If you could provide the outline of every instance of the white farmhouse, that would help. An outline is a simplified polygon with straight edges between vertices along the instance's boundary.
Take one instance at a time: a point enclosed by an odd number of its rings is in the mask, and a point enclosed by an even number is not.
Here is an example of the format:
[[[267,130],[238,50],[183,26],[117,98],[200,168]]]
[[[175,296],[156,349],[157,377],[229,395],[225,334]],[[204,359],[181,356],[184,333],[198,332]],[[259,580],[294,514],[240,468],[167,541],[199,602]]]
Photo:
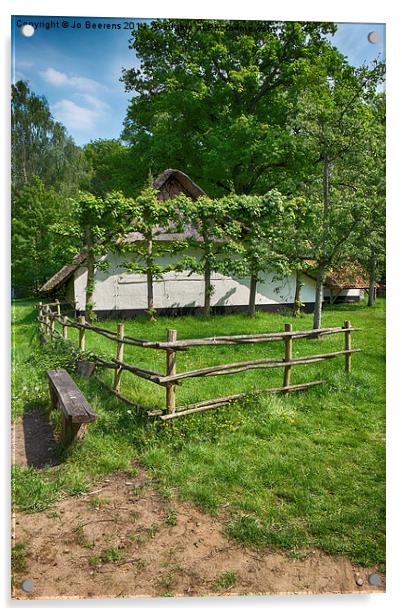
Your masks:
[[[107,270],[97,269],[95,275],[95,289],[94,293],[95,311],[100,317],[128,317],[143,313],[147,308],[147,283],[145,274],[129,273],[122,264],[130,260],[129,252],[122,257],[117,254],[104,255],[109,265]],[[165,273],[162,279],[154,281],[154,307],[160,313],[182,314],[195,312],[203,307],[204,299],[204,279],[202,275],[186,271]],[[71,263],[67,264],[43,285],[40,291],[64,299],[74,304],[78,313],[85,311],[85,293],[87,278],[87,272],[85,262],[85,253],[81,253]],[[249,299],[249,279],[232,277],[213,272],[211,276],[211,283],[214,289],[210,304],[214,312],[234,312],[247,310]],[[281,276],[273,272],[267,272],[262,276],[263,282],[257,284],[256,309],[274,311],[292,307],[295,293],[296,275]],[[154,181],[154,186],[159,192],[159,199],[164,200],[174,197],[181,192],[195,200],[206,193],[185,174],[179,170],[167,169]],[[305,311],[312,311],[314,307],[315,293],[315,278],[311,275],[303,274],[301,296]],[[361,289],[332,286],[331,295],[335,291],[335,300],[358,301],[362,293]],[[193,229],[182,233],[165,233],[161,230],[156,241],[165,242],[183,239],[195,234]],[[130,242],[143,241],[143,237],[138,232],[131,232],[125,239]],[[197,256],[197,249],[193,248],[187,253]],[[161,257],[159,261],[162,265],[165,260],[171,257]],[[330,290],[325,290],[329,297]]]

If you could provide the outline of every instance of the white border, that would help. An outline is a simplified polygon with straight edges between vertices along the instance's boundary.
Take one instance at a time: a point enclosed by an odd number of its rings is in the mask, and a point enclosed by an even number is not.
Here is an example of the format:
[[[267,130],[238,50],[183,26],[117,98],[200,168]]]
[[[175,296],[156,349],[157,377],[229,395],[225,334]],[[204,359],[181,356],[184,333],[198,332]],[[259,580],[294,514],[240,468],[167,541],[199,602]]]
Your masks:
[[[399,184],[402,139],[401,114],[402,9],[400,4],[392,0],[373,2],[369,0],[336,0],[332,3],[324,3],[320,0],[285,0],[273,3],[248,0],[239,6],[228,0],[204,0],[199,4],[174,0],[148,0],[143,3],[115,0],[111,4],[78,0],[56,3],[50,0],[23,1],[7,0],[1,6],[2,47],[7,59],[2,74],[4,93],[8,93],[10,77],[10,14],[140,17],[234,18],[239,19],[276,19],[349,22],[387,22],[387,118],[388,122],[387,139],[388,258],[387,287],[388,304],[387,375],[388,394],[387,415],[387,594],[329,596],[181,599],[57,601],[43,602],[9,602],[9,564],[5,556],[9,551],[9,500],[3,496],[9,491],[8,394],[9,388],[6,367],[9,363],[9,330],[1,328],[1,347],[6,355],[1,373],[3,381],[3,421],[1,433],[4,447],[2,482],[2,513],[3,527],[1,553],[3,608],[33,612],[45,609],[74,609],[75,613],[93,613],[99,609],[134,609],[137,613],[162,611],[166,614],[191,610],[196,612],[214,609],[239,613],[250,607],[256,613],[272,612],[310,614],[338,614],[340,610],[357,615],[378,615],[380,610],[396,608],[400,601],[399,591],[402,547],[400,521],[402,515],[400,490],[400,458],[402,430],[402,411],[396,389],[400,376],[398,342],[402,328],[398,322],[399,310],[402,305],[399,243],[401,233],[397,207],[401,208]],[[1,168],[2,203],[0,225],[3,235],[1,243],[2,295],[0,319],[2,323],[9,323],[9,118],[7,105],[3,105]]]

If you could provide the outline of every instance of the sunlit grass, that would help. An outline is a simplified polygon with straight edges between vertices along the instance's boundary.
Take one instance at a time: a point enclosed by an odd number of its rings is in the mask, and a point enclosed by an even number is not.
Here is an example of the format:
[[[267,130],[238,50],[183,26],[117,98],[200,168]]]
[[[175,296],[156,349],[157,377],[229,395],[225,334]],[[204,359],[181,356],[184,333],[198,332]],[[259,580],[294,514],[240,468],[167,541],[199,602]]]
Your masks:
[[[225,533],[243,543],[291,550],[312,546],[348,556],[357,563],[383,567],[385,560],[385,368],[384,350],[385,302],[380,299],[373,309],[361,305],[328,307],[324,312],[323,326],[340,326],[346,318],[365,331],[353,333],[353,346],[362,348],[362,353],[353,355],[351,376],[344,373],[344,357],[292,369],[292,383],[324,379],[324,385],[284,397],[263,395],[214,411],[187,416],[163,424],[159,420],[151,421],[107,393],[94,379],[74,378],[97,413],[98,420],[89,427],[86,438],[65,455],[65,460],[57,469],[31,470],[16,469],[14,498],[17,506],[31,512],[47,507],[64,493],[77,494],[88,488],[93,480],[119,469],[133,472],[132,459],[139,459],[156,479],[162,492],[170,495],[175,489],[180,498],[191,501],[215,515],[224,510],[227,515]],[[63,365],[71,370],[71,353],[50,345],[41,348],[35,337],[35,324],[32,303],[17,302],[15,306],[14,390],[13,395],[15,417],[37,404],[46,412],[49,408],[46,369]],[[126,334],[156,340],[164,340],[167,328],[177,329],[179,338],[275,331],[282,331],[285,322],[291,322],[294,329],[310,329],[312,320],[311,314],[295,320],[287,315],[259,313],[255,320],[243,315],[218,316],[207,319],[200,317],[161,318],[152,324],[141,317],[125,323]],[[178,405],[240,392],[282,385],[283,371],[278,369],[264,370],[259,369],[230,376],[190,379],[177,388]],[[251,358],[283,356],[284,344],[280,342],[237,346],[201,347],[177,355],[177,371]],[[125,395],[148,406],[164,406],[164,389],[124,372],[122,390]],[[166,357],[163,351],[126,347],[125,361],[164,372]],[[293,350],[299,356],[343,349],[343,335],[313,341],[295,340]],[[86,348],[111,358],[116,348],[112,342],[89,332]],[[105,371],[99,376],[111,385],[112,371]],[[115,331],[116,323],[109,321],[101,324]],[[75,343],[76,330],[70,330],[71,338]]]

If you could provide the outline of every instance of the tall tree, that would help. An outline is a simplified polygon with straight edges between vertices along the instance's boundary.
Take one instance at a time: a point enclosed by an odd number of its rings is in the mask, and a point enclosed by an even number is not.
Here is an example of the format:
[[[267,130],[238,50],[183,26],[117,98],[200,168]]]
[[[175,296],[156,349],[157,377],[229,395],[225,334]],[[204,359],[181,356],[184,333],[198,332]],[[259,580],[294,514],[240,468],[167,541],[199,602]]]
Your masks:
[[[64,201],[57,191],[45,187],[41,179],[34,176],[30,181],[24,184],[21,189],[15,192],[12,201],[11,250],[12,274],[12,285],[20,291],[26,294],[36,293],[45,280],[61,267],[65,263],[66,255],[71,255],[74,250],[74,241],[70,235],[62,245],[58,241],[58,235],[54,225],[56,221],[63,222],[65,226],[69,226],[68,210],[64,207]]]
[[[370,133],[367,137],[368,156],[365,162],[364,170],[365,184],[364,197],[367,203],[366,214],[360,226],[360,233],[354,244],[354,252],[352,257],[364,267],[369,272],[368,306],[374,306],[376,298],[376,283],[385,276],[386,212],[385,204],[386,186],[385,164],[386,160],[385,149],[386,142],[385,137],[385,95],[379,94],[373,99],[370,109],[373,115]]]
[[[328,65],[341,61],[341,56],[328,42],[325,35],[335,32],[336,26],[330,23],[298,22],[252,22],[187,20],[158,20],[135,31],[130,46],[140,61],[140,68],[125,68],[122,79],[127,90],[135,94],[128,108],[123,137],[134,149],[137,163],[136,170],[143,177],[148,171],[168,167],[184,168],[195,180],[200,180],[210,196],[219,196],[233,191],[239,194],[264,193],[273,187],[287,193],[300,175],[303,159],[294,145],[287,124],[297,94],[308,87],[311,69],[315,64]]]
[[[12,85],[11,112],[11,171],[12,187],[14,191],[32,180],[34,176],[39,177],[47,188],[51,187],[61,193],[68,195],[89,180],[88,167],[82,150],[74,144],[72,138],[68,136],[63,125],[55,121],[50,112],[47,100],[31,91],[27,82],[20,81]]]
[[[350,255],[353,250],[353,240],[357,235],[367,213],[368,204],[366,199],[367,179],[365,170],[370,154],[370,135],[375,119],[370,105],[376,96],[376,89],[383,79],[384,67],[381,63],[375,63],[371,68],[363,67],[355,69],[345,63],[336,67],[332,74],[323,69],[312,72],[310,90],[299,97],[293,129],[302,150],[310,166],[309,194],[321,195],[321,219],[314,236],[315,244],[314,251],[317,262],[315,307],[313,328],[320,328],[323,296],[323,284],[328,268]]]

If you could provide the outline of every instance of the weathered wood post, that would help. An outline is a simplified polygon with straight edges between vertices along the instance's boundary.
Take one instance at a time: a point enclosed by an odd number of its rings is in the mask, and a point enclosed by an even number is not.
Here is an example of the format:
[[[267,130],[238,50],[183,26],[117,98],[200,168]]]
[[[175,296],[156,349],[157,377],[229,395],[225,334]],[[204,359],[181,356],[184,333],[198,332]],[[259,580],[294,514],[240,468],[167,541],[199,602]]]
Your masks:
[[[61,312],[60,303],[58,299],[55,300],[57,312],[58,317],[59,316],[61,316]]]
[[[116,360],[122,362],[123,362],[124,358],[124,323],[122,322],[117,324],[117,341]],[[120,392],[121,386],[121,380],[123,371],[121,366],[117,366],[115,370],[113,389],[117,392]]]
[[[285,362],[288,362],[292,360],[292,336],[285,336]],[[285,366],[284,370],[283,387],[288,387],[290,384],[291,370],[291,366]],[[292,332],[292,324],[288,323],[284,325],[285,332]]]
[[[63,339],[66,340],[68,339],[68,328],[67,324],[68,320],[66,316],[63,319],[63,326],[62,324],[63,330]]]
[[[55,322],[54,313],[53,313],[50,308],[50,334],[52,338],[55,337]]]
[[[43,331],[43,324],[41,321],[43,317],[43,313],[42,302],[39,302],[38,305],[39,314],[38,312],[39,324],[39,332],[42,333]]]
[[[343,327],[346,331],[345,332],[345,336],[344,347],[345,351],[350,351],[352,347],[351,346],[352,344],[350,328],[351,328],[351,323],[349,320],[345,320],[344,323]],[[348,373],[352,372],[351,371],[351,353],[346,353],[345,356],[345,371]]]
[[[85,351],[85,330],[83,327],[79,329],[79,347],[80,351]],[[81,325],[85,325],[85,316],[80,316],[79,318],[79,322]]]
[[[166,384],[166,414],[175,413],[176,403],[176,385],[171,382]],[[167,352],[166,374],[169,376],[176,374],[176,351],[167,348]],[[177,331],[172,329],[167,329],[167,342],[175,342],[177,338]]]
[[[45,335],[48,336],[49,336],[50,332],[50,322],[49,311],[49,307],[47,304],[45,307]]]

